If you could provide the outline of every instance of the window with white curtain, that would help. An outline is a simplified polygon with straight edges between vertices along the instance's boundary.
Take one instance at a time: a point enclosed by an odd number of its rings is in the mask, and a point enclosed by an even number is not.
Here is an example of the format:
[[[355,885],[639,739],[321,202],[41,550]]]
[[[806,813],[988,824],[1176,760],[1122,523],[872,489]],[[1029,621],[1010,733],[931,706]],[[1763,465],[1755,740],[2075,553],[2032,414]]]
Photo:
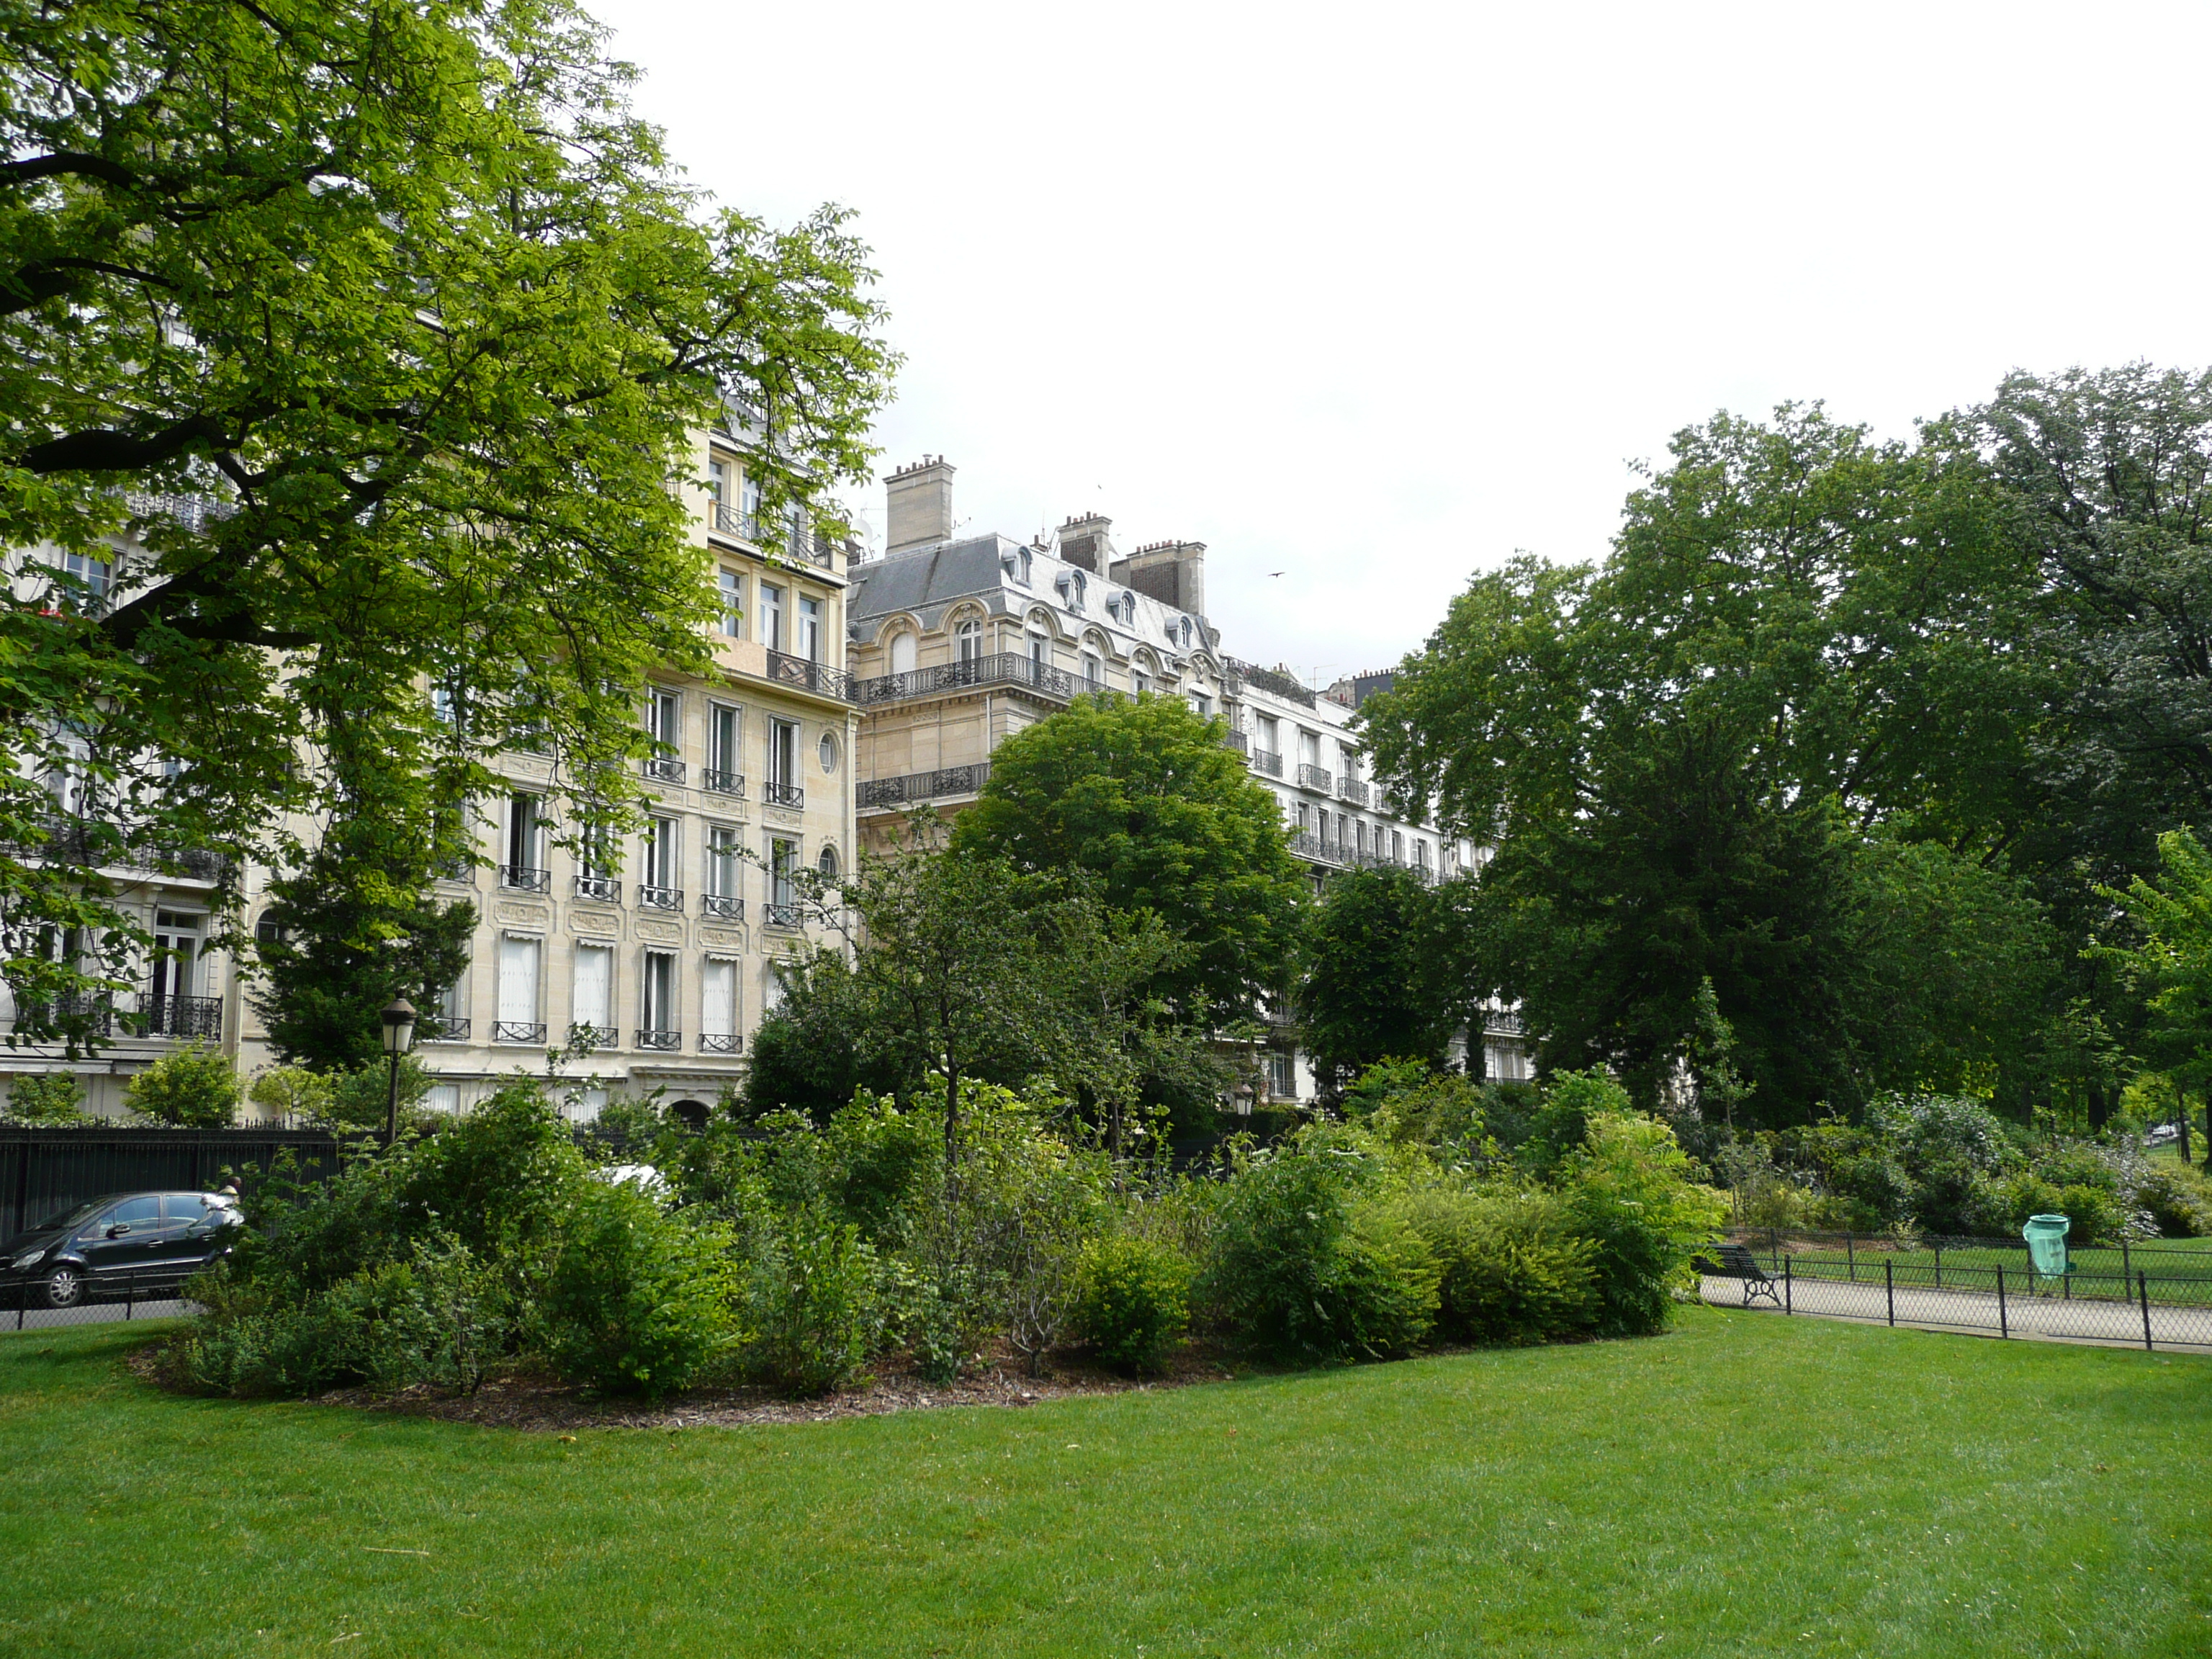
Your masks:
[[[728,958],[709,958],[704,963],[702,976],[702,1013],[700,1031],[703,1039],[732,1038],[737,1032],[737,963]]]
[[[895,674],[912,672],[916,668],[918,644],[918,637],[910,631],[902,631],[892,637],[890,652],[890,672]]]
[[[572,1024],[592,1028],[595,1032],[606,1033],[614,1024],[611,1016],[613,950],[609,946],[580,945],[575,950]]]
[[[500,1036],[507,1040],[536,1042],[544,1036],[538,1013],[543,945],[542,939],[510,934],[501,939],[497,1018],[501,1029]]]

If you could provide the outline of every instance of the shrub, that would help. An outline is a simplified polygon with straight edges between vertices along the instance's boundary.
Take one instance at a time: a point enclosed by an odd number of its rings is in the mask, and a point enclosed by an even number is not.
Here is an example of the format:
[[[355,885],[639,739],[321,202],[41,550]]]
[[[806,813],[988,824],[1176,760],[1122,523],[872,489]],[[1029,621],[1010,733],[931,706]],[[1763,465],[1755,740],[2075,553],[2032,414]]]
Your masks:
[[[1561,1167],[1565,1213],[1573,1231],[1591,1242],[1600,1302],[1595,1332],[1601,1335],[1648,1334],[1663,1328],[1670,1315],[1673,1289],[1690,1283],[1689,1259],[1692,1249],[1710,1239],[1728,1214],[1723,1195],[1691,1181],[1692,1166],[1664,1123],[1632,1113],[1605,1112],[1590,1119],[1584,1144],[1567,1156]]]
[[[1449,1340],[1528,1345],[1588,1332],[1596,1322],[1599,1310],[1594,1267],[1595,1243],[1570,1234],[1560,1200],[1551,1193],[1484,1194],[1434,1188],[1413,1192],[1395,1202],[1395,1210],[1422,1240],[1439,1271],[1437,1332]]]
[[[4,1111],[7,1121],[21,1124],[43,1126],[79,1126],[96,1121],[82,1109],[84,1094],[78,1079],[70,1073],[52,1072],[40,1073],[19,1073],[10,1083]]]
[[[228,1057],[194,1042],[165,1054],[127,1082],[125,1098],[134,1113],[167,1126],[186,1127],[225,1127],[233,1122],[242,1095],[240,1081]]]
[[[1158,1371],[1166,1356],[1182,1340],[1188,1322],[1189,1261],[1171,1247],[1150,1240],[1124,1235],[1094,1239],[1081,1254],[1074,1319],[1079,1334],[1107,1364],[1141,1373]]]
[[[719,1224],[694,1224],[665,1212],[650,1199],[629,1184],[591,1182],[573,1197],[563,1215],[540,1306],[544,1351],[565,1376],[611,1392],[658,1396],[686,1386],[738,1340],[731,1305],[738,1288],[729,1259],[730,1236]]]
[[[1538,1104],[1528,1124],[1526,1137],[1516,1148],[1516,1156],[1528,1169],[1549,1174],[1568,1153],[1583,1144],[1594,1118],[1628,1112],[1630,1097],[1617,1081],[1601,1071],[1556,1073],[1542,1087]]]
[[[1204,1298],[1241,1340],[1281,1356],[1327,1362],[1403,1352],[1419,1340],[1433,1321],[1437,1297],[1436,1266],[1410,1227],[1370,1206],[1355,1215],[1354,1198],[1370,1170],[1371,1159],[1310,1129],[1274,1156],[1246,1164],[1228,1182],[1201,1284]]]
[[[2175,1159],[2148,1159],[2136,1185],[2136,1200],[2160,1237],[2180,1237],[2212,1236],[2212,1183],[2199,1171]]]
[[[802,1397],[828,1393],[854,1380],[869,1356],[881,1326],[877,1259],[855,1224],[841,1219],[818,1200],[766,1224],[756,1243],[745,1300],[754,1334],[746,1360],[752,1373],[784,1392]]]

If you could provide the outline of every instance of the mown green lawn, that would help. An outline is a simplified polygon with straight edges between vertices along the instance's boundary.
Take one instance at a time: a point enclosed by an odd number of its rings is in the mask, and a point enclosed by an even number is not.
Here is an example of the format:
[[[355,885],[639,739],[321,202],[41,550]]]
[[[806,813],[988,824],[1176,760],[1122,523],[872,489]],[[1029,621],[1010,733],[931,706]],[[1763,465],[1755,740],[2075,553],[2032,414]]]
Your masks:
[[[2212,1362],[1694,1310],[1666,1338],[1412,1362],[1002,1410],[939,1411],[786,1428],[524,1435],[295,1404],[255,1405],[164,1398],[118,1364],[146,1328],[85,1328],[0,1339],[1,1654],[42,1656],[369,1656],[1529,1654],[2205,1655],[2212,1637]]]

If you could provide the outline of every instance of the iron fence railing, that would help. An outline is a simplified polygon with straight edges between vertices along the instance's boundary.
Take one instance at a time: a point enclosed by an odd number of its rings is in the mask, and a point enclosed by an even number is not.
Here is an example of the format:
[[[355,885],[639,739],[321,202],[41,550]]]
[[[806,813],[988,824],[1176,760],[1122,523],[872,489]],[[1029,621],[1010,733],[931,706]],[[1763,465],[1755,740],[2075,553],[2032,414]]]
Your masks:
[[[680,785],[685,781],[686,763],[680,759],[665,757],[650,757],[641,762],[642,775],[649,781]]]
[[[702,787],[709,792],[742,799],[745,792],[745,780],[743,774],[726,769],[710,768],[703,770],[702,775]]]
[[[1787,1313],[2046,1340],[2172,1348],[2212,1348],[2212,1255],[2187,1247],[2134,1241],[2069,1246],[2061,1273],[2040,1273],[2023,1240],[1736,1230],[1730,1242],[1743,1246],[1763,1279],[1729,1268],[1717,1249],[1700,1259],[1704,1298],[1724,1305],[1770,1305]]]
[[[173,994],[144,988],[125,992],[105,991],[73,993],[21,1006],[9,1022],[16,1030],[73,1029],[82,1036],[220,1041],[223,1033],[222,998]]]
[[[642,1050],[668,1052],[678,1051],[683,1044],[680,1030],[640,1028],[635,1033],[636,1048]]]
[[[532,866],[502,864],[498,867],[499,884],[502,889],[538,893],[550,893],[551,878],[550,871]]]
[[[767,805],[798,810],[804,806],[805,793],[803,786],[771,781],[762,785],[762,801]]]
[[[492,1026],[492,1039],[494,1042],[541,1045],[546,1039],[547,1025],[543,1022],[526,1022],[495,1020]]]
[[[580,874],[574,878],[574,895],[579,898],[619,903],[623,885],[618,878]]]
[[[682,890],[654,885],[641,884],[636,890],[637,902],[641,907],[678,911],[684,908],[684,896]]]
[[[735,1033],[702,1033],[699,1039],[699,1053],[703,1054],[734,1054],[740,1052],[740,1039]]]
[[[197,1305],[183,1298],[183,1290],[189,1275],[130,1270],[88,1283],[69,1306],[54,1307],[46,1300],[39,1280],[0,1285],[0,1333],[26,1333],[77,1325],[182,1316],[198,1311]]]
[[[744,913],[744,899],[739,896],[710,893],[702,893],[701,897],[702,915],[732,921],[743,921]]]
[[[420,1037],[422,1041],[464,1042],[470,1040],[473,1021],[466,1017],[447,1018],[433,1015],[423,1018],[420,1023]]]
[[[845,671],[829,665],[797,657],[772,649],[766,651],[766,677],[772,684],[797,688],[831,698],[847,699],[853,682]]]
[[[1369,805],[1370,797],[1370,786],[1363,781],[1347,775],[1338,778],[1337,791],[1339,798],[1357,806],[1364,807]]]
[[[942,692],[1001,685],[1030,690],[1064,702],[1087,688],[1080,677],[1018,653],[1000,653],[853,682],[851,700],[863,706],[902,701]]]
[[[781,928],[796,929],[803,927],[805,920],[803,907],[798,903],[769,902],[763,906],[763,921],[766,926]]]
[[[1330,793],[1333,781],[1331,773],[1328,769],[1314,764],[1302,763],[1297,768],[1296,782],[1300,787],[1324,793]]]
[[[990,764],[987,762],[895,777],[864,781],[858,785],[857,805],[860,810],[883,809],[948,797],[980,793],[990,775]]]
[[[1241,755],[1249,755],[1249,734],[1235,731],[1224,732],[1223,738],[1224,745]]]
[[[1264,775],[1280,778],[1284,772],[1284,758],[1280,753],[1255,749],[1249,755],[1249,762],[1254,769]]]

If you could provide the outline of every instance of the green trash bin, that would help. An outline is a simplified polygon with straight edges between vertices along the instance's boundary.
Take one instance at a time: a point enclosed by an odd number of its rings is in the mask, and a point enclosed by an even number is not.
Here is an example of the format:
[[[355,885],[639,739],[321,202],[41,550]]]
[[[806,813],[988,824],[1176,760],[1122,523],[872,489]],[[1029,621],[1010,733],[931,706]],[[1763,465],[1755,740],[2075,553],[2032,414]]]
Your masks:
[[[2070,1219],[2063,1214],[2037,1214],[2030,1217],[2022,1231],[2035,1273],[2042,1279],[2062,1280],[2069,1271],[2066,1238],[2070,1229]]]

